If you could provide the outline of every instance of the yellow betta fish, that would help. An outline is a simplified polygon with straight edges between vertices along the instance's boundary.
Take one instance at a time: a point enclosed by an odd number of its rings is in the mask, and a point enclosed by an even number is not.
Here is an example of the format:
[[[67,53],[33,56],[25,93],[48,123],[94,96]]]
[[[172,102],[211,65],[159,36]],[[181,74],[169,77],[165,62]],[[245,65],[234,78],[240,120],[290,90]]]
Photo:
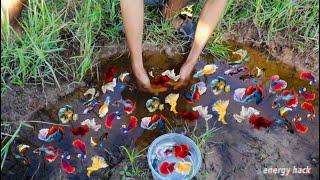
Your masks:
[[[179,161],[176,166],[176,171],[181,174],[184,175],[188,175],[190,172],[192,165],[190,162],[183,162]]]
[[[110,97],[108,96],[107,96],[104,102],[100,108],[99,111],[99,117],[101,118],[105,116],[108,112],[108,109],[110,101]]]
[[[165,99],[165,103],[167,103],[171,106],[170,111],[175,112],[173,113],[177,114],[176,108],[178,97],[179,99],[179,94],[170,93]]]
[[[225,122],[225,117],[228,105],[229,105],[229,100],[219,100],[213,104],[212,109],[212,110],[217,112],[219,115],[218,121],[219,121],[223,124],[227,124],[226,120]]]
[[[208,64],[210,65],[206,65],[203,67],[204,68],[196,72],[193,76],[195,78],[199,78],[200,76],[209,75],[215,73],[215,71],[219,68],[214,64]]]
[[[95,156],[90,159],[93,161],[91,166],[87,168],[87,176],[89,176],[90,177],[92,172],[99,170],[99,169],[108,167],[108,164],[106,163],[104,158],[100,156]]]

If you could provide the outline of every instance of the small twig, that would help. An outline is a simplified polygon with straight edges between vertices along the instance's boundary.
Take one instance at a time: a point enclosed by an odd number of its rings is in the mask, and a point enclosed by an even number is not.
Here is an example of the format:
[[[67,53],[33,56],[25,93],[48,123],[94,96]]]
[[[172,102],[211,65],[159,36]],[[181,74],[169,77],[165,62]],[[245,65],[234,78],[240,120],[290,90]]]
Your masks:
[[[9,136],[12,137],[13,135],[7,133],[1,132],[1,135]],[[15,136],[18,137],[19,137],[19,135]]]

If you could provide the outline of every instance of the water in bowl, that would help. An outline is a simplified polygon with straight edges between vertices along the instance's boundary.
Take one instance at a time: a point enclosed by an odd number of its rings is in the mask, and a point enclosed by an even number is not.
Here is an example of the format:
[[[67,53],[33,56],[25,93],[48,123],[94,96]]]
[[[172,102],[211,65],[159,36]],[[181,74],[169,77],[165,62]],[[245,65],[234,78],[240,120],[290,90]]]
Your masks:
[[[155,150],[152,154],[151,156],[153,169],[155,169],[155,170],[161,178],[162,179],[178,180],[187,179],[191,179],[193,175],[194,175],[196,170],[195,164],[196,158],[195,160],[196,154],[195,149],[191,147],[188,144],[189,150],[189,151],[188,155],[184,158],[176,158],[173,152],[169,154],[169,155],[162,158],[161,159],[157,158],[157,150],[158,152],[159,148],[163,149],[161,150],[172,149],[172,147],[176,145],[180,145],[180,144],[173,141],[169,141],[169,142],[160,143],[154,148]],[[188,174],[182,174],[176,171],[178,162],[183,162],[183,163],[187,162],[191,163],[191,168]],[[160,167],[163,162],[173,163],[175,163],[174,168],[174,170],[170,173],[166,175],[162,174],[160,170]]]

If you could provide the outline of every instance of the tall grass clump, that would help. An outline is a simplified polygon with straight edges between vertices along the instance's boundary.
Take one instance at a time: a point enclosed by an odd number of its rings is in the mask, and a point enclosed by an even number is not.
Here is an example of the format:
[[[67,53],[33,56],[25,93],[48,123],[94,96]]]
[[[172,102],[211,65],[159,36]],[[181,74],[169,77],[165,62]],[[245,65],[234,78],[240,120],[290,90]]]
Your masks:
[[[23,87],[28,82],[56,84],[60,88],[58,77],[65,77],[68,73],[65,68],[67,65],[59,53],[64,50],[64,45],[62,40],[59,35],[61,30],[67,25],[62,20],[60,12],[53,12],[49,10],[48,5],[45,0],[39,0],[33,1],[29,0],[24,16],[21,20],[20,24],[24,34],[18,34],[6,23],[5,29],[1,34],[3,38],[1,41],[1,87],[2,91],[11,84]],[[54,6],[54,4],[50,4],[50,6]],[[1,16],[1,18],[5,18],[5,16]]]

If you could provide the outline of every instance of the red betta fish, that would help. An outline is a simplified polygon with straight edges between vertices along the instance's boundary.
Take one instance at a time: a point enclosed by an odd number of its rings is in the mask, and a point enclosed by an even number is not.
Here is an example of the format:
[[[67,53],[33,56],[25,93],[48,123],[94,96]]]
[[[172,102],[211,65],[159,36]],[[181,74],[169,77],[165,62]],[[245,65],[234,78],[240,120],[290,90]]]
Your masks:
[[[311,72],[306,71],[302,71],[300,74],[300,79],[303,80],[308,80],[310,85],[315,85],[316,81],[315,76],[313,76]]]
[[[163,87],[166,87],[168,82],[170,81],[170,78],[166,75],[162,76],[158,76],[155,78],[151,80],[151,84],[155,85],[159,85]]]
[[[175,145],[173,150],[175,157],[180,158],[184,158],[188,156],[189,152],[189,146],[186,144],[183,144],[179,145]]]
[[[159,166],[159,170],[162,175],[167,175],[173,172],[174,171],[174,167],[175,163],[172,163],[164,162]]]
[[[47,135],[46,136],[47,139],[54,139],[58,141],[59,143],[63,138],[64,132],[63,128],[56,126],[52,126],[48,131]]]
[[[57,150],[52,146],[47,146],[45,152],[46,152],[45,159],[50,162],[52,162],[57,158],[58,154],[58,150]]]
[[[302,124],[301,121],[301,117],[298,115],[297,115],[293,118],[292,122],[293,121],[294,126],[297,131],[298,132],[304,134],[308,132],[308,127]]]
[[[105,79],[105,83],[113,82],[112,81],[115,75],[116,67],[117,66],[112,66],[110,67],[104,72],[103,72],[101,76]]]
[[[114,118],[119,119],[120,119],[121,114],[122,115],[119,111],[114,111],[116,112],[113,112],[107,115],[106,119],[105,120],[105,127],[111,129],[112,127],[112,122]]]
[[[84,136],[89,132],[89,128],[88,125],[80,125],[79,127],[71,129],[72,134],[76,135],[77,136],[79,135],[83,137]]]
[[[188,111],[186,112],[180,112],[179,114],[181,117],[182,118],[187,120],[191,122],[197,120],[199,117],[199,112],[197,111]]]
[[[128,127],[125,126],[127,125],[122,125],[121,129],[120,129],[122,133],[126,133],[130,132],[137,127],[138,121],[138,120],[135,116],[131,116],[130,119],[130,121]]]
[[[67,160],[70,159],[70,156],[68,152],[64,152],[61,159],[61,169],[66,172],[66,173],[71,174],[75,172],[75,167],[70,164]]]
[[[315,100],[316,96],[316,93],[312,92],[311,94],[311,92],[307,92],[306,88],[304,87],[303,87],[299,89],[299,94],[307,101],[311,101]]]
[[[311,103],[305,102],[304,101],[301,105],[301,109],[308,111],[308,112],[311,113],[306,116],[311,120],[314,120],[315,116],[315,111],[314,107]]]
[[[254,128],[259,129],[260,129],[260,127],[268,128],[269,127],[274,123],[274,120],[269,120],[262,116],[252,115],[250,118],[249,123],[253,125]]]
[[[75,139],[72,143],[73,146],[80,150],[80,152],[82,153],[78,154],[78,158],[81,158],[79,159],[84,160],[86,157],[86,144],[82,141],[78,139],[76,141]]]

